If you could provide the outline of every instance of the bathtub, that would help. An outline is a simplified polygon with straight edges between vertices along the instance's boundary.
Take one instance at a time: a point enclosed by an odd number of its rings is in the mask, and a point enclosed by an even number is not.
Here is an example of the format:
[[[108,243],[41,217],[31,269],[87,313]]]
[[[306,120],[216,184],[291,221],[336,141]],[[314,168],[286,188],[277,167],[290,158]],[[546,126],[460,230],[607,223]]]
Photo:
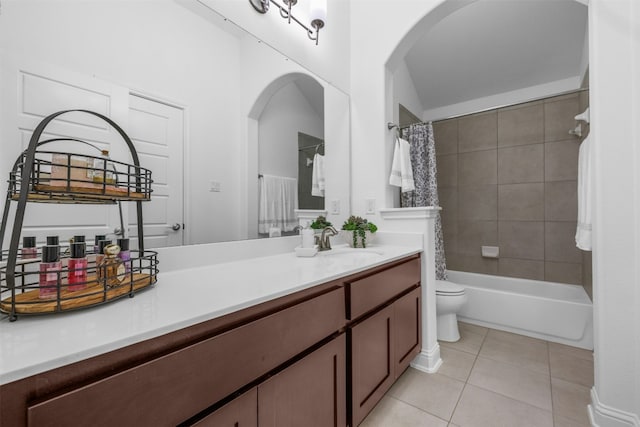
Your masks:
[[[448,280],[464,287],[469,300],[458,314],[458,319],[461,321],[587,349],[593,349],[593,316],[592,303],[582,286],[455,271],[448,271]]]

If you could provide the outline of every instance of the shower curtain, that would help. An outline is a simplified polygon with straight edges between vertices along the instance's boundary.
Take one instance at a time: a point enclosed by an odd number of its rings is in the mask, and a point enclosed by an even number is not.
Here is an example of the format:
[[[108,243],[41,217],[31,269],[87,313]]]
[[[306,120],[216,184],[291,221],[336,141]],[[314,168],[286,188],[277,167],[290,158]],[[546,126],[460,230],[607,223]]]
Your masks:
[[[401,207],[412,207],[439,206],[437,187],[437,175],[435,145],[432,123],[411,124],[408,129],[404,129],[403,138],[409,141],[410,149],[410,154],[415,186],[415,190],[410,192],[402,193]],[[440,213],[438,212],[435,219],[435,256],[436,280],[446,280],[446,266],[443,234]]]

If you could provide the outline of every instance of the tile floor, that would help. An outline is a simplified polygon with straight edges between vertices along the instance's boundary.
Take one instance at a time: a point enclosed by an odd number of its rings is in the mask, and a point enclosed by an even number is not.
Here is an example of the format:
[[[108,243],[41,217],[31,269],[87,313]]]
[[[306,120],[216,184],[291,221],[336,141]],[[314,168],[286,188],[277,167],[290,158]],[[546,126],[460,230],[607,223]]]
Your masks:
[[[468,426],[481,427],[569,427],[590,426],[587,411],[593,379],[593,353],[589,351],[460,322],[461,340],[455,343],[440,342],[443,363],[437,374],[427,374],[411,368],[405,372],[363,422],[361,427],[464,427]]]

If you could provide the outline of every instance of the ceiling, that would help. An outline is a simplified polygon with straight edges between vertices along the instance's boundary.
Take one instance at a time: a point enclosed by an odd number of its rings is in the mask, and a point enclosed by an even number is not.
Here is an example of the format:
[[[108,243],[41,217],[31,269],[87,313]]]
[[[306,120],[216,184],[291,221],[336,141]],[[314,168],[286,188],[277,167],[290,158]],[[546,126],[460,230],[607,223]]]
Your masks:
[[[578,83],[588,61],[585,46],[587,34],[587,7],[573,0],[479,0],[446,17],[417,41],[405,58],[406,63],[424,110],[428,110],[574,77]]]

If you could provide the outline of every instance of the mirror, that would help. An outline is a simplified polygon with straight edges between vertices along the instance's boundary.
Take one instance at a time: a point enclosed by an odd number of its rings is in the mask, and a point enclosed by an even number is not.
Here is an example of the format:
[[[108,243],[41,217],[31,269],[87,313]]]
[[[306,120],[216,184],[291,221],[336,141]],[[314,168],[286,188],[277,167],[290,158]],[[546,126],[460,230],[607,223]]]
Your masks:
[[[87,2],[4,0],[0,16],[0,53],[2,57],[0,80],[1,141],[15,141],[1,147],[0,177],[6,177],[14,160],[27,145],[30,133],[41,119],[49,113],[67,108],[86,108],[108,115],[124,128],[137,145],[142,165],[153,170],[154,190],[151,203],[144,205],[145,243],[147,247],[229,241],[257,237],[258,173],[281,173],[267,168],[268,158],[290,162],[298,170],[298,132],[326,142],[326,197],[335,207],[330,214],[336,223],[349,212],[349,99],[345,93],[196,0],[133,2],[91,1]],[[112,233],[118,218],[117,210],[91,209],[78,217],[76,207],[65,207],[53,217],[42,208],[26,222],[40,242],[53,229],[63,238],[79,233],[90,235]],[[281,124],[279,129],[296,135],[296,143],[286,148],[266,139],[265,106],[295,89],[317,116],[313,127],[300,126],[297,118]],[[76,135],[109,149],[114,159],[126,153],[113,132],[76,118],[53,126],[52,133]],[[242,2],[247,14],[259,15],[247,4]],[[124,210],[131,226],[134,216]],[[46,229],[36,225],[51,224]]]

